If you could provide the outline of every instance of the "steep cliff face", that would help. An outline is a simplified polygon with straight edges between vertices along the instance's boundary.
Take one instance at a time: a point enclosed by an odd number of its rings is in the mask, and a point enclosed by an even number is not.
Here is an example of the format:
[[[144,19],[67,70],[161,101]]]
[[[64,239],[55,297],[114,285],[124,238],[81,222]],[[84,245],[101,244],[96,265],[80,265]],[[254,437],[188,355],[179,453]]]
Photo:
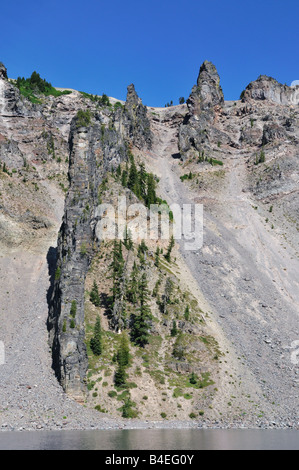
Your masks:
[[[298,404],[288,398],[297,384],[296,369],[290,367],[288,343],[298,337],[298,144],[299,140],[298,87],[287,87],[268,77],[262,77],[248,85],[240,101],[224,102],[217,71],[213,64],[206,62],[201,66],[197,82],[186,104],[169,108],[146,108],[130,84],[125,104],[113,100],[105,104],[97,98],[75,91],[65,96],[41,96],[38,103],[29,102],[7,77],[6,68],[0,64],[0,264],[1,330],[10,355],[5,377],[6,390],[0,389],[1,413],[5,410],[10,391],[16,404],[22,398],[23,414],[28,402],[18,387],[35,370],[34,381],[39,389],[56,386],[53,400],[63,396],[51,371],[43,316],[48,314],[45,292],[48,286],[47,259],[52,263],[59,229],[56,264],[48,299],[50,303],[48,323],[53,368],[64,390],[71,396],[101,411],[103,406],[114,416],[120,417],[120,403],[136,402],[142,417],[148,419],[204,416],[208,420],[242,423],[260,424],[262,414],[272,419],[297,423]],[[103,242],[96,229],[101,219],[100,202],[115,203],[119,195],[125,195],[132,203],[140,201],[133,186],[124,185],[134,155],[138,176],[145,179],[145,170],[156,174],[157,194],[170,203],[203,203],[205,212],[204,245],[201,250],[188,252],[174,248],[171,263],[165,257],[168,243],[152,240],[145,249],[136,242],[130,249],[122,245],[126,266],[126,281],[132,282],[135,260],[141,273],[147,275],[151,313],[149,343],[144,349],[130,341],[131,362],[126,370],[129,378],[126,390],[115,387],[116,365],[122,327],[129,333],[138,308],[130,290],[118,309],[92,303],[90,293],[95,281],[105,301],[110,296],[112,287],[110,264],[113,260],[113,242]],[[103,321],[104,353],[98,358],[88,349],[98,314]],[[42,361],[35,354],[35,337],[44,355]],[[39,399],[38,409],[45,414],[44,401]],[[189,380],[191,372],[198,376],[196,385]],[[247,404],[248,394],[257,401]],[[172,300],[168,295],[173,280]],[[18,276],[12,269],[18,265]],[[24,350],[27,364],[23,367]],[[9,300],[8,291],[15,291]]]
[[[53,206],[52,191],[62,198],[64,197],[64,190],[67,185],[66,170],[67,170],[66,159],[68,159],[68,142],[50,117],[45,116],[44,111],[47,106],[47,99],[42,105],[33,104],[21,94],[13,82],[8,79],[6,69],[2,66],[0,80],[0,168],[5,171],[1,172],[0,184],[1,204],[0,227],[1,238],[0,242],[3,247],[18,247],[23,246],[25,250],[29,246],[37,247],[39,238],[45,235],[48,229],[53,230],[58,211]]]
[[[215,67],[211,62],[205,61],[200,68],[197,83],[193,88],[187,101],[188,113],[183,123],[179,129],[179,148],[182,158],[186,159],[189,153],[201,152],[206,144],[218,141],[224,143],[230,142],[230,137],[219,129],[216,124],[224,102],[224,98],[220,83],[220,79]]]
[[[144,125],[148,125],[146,111],[136,93],[130,86],[128,93],[128,100],[124,108],[118,106],[114,113],[108,108],[93,114],[86,110],[78,114],[71,123],[70,136],[70,152],[69,175],[70,186],[65,203],[65,211],[58,241],[58,254],[55,281],[48,321],[53,358],[53,367],[64,390],[77,399],[82,399],[86,390],[85,377],[88,363],[85,344],[84,315],[84,298],[86,274],[94,255],[94,250],[101,241],[96,238],[95,229],[100,216],[97,215],[97,207],[100,203],[100,186],[107,172],[114,169],[122,162],[129,159],[129,147],[133,145],[151,145],[150,133],[144,132]]]
[[[137,148],[141,149],[144,147],[150,148],[152,141],[152,135],[150,127],[150,123],[147,114],[147,109],[142,103],[136,92],[133,83],[127,87],[127,97],[124,109],[125,113],[125,125],[127,134]]]

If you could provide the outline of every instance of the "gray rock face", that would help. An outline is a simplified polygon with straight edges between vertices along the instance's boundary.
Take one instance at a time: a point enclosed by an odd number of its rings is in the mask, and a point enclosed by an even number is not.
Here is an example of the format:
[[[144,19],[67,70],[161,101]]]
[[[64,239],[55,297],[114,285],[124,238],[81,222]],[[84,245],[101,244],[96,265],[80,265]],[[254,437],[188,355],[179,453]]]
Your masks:
[[[150,124],[149,120],[147,116],[147,108],[143,105],[141,100],[136,93],[133,83],[127,87],[127,97],[124,109],[124,123],[126,130],[128,138],[132,140],[133,144],[138,148],[142,148],[145,146],[150,148],[152,143],[152,134],[150,128]]]
[[[215,66],[210,61],[206,61],[201,65],[197,81],[197,85],[193,87],[192,91],[187,101],[188,108],[191,115],[198,115],[205,111],[212,110],[217,105],[221,106],[224,102],[224,98],[220,83],[220,79]]]
[[[243,101],[254,100],[268,100],[279,104],[286,105],[297,105],[299,102],[299,86],[291,87],[281,84],[273,78],[263,75],[261,75],[257,80],[252,82],[247,86],[242,95]]]
[[[205,61],[200,68],[199,75],[197,81],[197,85],[193,87],[192,91],[187,101],[187,105],[189,111],[184,122],[180,127],[179,132],[179,147],[183,160],[189,152],[197,153],[201,151],[206,143],[214,141],[224,143],[230,143],[230,138],[215,127],[213,122],[217,121],[217,117],[221,111],[222,106],[224,102],[224,98],[222,90],[220,86],[220,79],[215,66],[211,62]]]
[[[48,326],[53,358],[53,367],[59,381],[67,393],[80,401],[84,397],[85,389],[85,376],[88,364],[85,342],[84,317],[84,293],[86,276],[96,247],[101,243],[96,234],[96,227],[100,216],[97,210],[99,189],[106,172],[128,158],[128,152],[129,144],[138,145],[145,145],[150,144],[150,133],[143,128],[147,124],[146,111],[131,85],[125,109],[118,109],[112,117],[113,125],[104,125],[105,117],[101,112],[96,113],[87,127],[78,127],[78,121],[76,117],[72,121],[69,141],[70,147],[70,160],[69,173],[70,187],[66,198],[64,216],[58,240],[58,251],[57,266],[54,287],[49,311]],[[72,302],[77,307],[75,316],[71,314]]]
[[[9,78],[7,76],[7,70],[3,63],[1,61],[0,64],[0,78],[5,79]]]
[[[264,125],[262,140],[262,145],[268,145],[266,144],[276,141],[274,140],[279,140],[283,139],[287,137],[287,135],[283,127],[279,125],[276,123],[272,123]]]
[[[94,217],[98,201],[98,190],[105,170],[112,164],[117,165],[126,155],[124,141],[112,131],[103,132],[100,121],[94,120],[89,127],[77,127],[77,121],[75,117],[71,125],[70,140],[70,165],[69,169],[70,187],[65,204],[65,212],[58,242],[58,257],[55,282],[49,315],[50,342],[52,346],[53,358],[53,367],[60,382],[66,392],[78,399],[82,398],[85,389],[84,380],[88,363],[85,344],[84,317],[84,292],[86,275],[92,258],[96,240],[94,234],[94,228],[96,221]],[[76,314],[72,316],[70,312],[73,302],[76,306]]]

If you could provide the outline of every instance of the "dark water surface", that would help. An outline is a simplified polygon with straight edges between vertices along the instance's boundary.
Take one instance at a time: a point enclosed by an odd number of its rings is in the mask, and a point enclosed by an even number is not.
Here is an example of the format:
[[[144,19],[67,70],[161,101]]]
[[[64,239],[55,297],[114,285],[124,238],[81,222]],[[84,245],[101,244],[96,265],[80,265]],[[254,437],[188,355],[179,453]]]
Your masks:
[[[164,429],[139,430],[118,430],[56,431],[5,432],[0,432],[0,450],[6,450],[299,450],[299,431],[291,430],[230,430]]]

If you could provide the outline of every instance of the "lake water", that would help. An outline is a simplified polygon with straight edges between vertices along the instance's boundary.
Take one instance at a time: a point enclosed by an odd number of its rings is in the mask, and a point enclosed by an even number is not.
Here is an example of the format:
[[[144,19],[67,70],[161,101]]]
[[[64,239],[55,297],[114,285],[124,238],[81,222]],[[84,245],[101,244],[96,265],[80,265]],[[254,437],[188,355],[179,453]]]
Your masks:
[[[172,430],[166,429],[124,430],[52,431],[10,432],[0,432],[0,450],[132,450],[253,450],[299,450],[299,431],[290,430],[218,430],[176,429]]]

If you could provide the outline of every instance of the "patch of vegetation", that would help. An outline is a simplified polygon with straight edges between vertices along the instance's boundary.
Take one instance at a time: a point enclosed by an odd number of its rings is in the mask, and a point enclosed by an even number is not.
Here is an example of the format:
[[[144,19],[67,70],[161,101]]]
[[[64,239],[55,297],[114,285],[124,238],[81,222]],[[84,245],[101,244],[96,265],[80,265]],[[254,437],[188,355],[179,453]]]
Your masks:
[[[70,315],[74,318],[76,317],[77,307],[77,303],[74,299],[71,304]]]
[[[111,106],[111,104],[107,95],[105,94],[104,94],[101,96],[91,94],[81,91],[80,94],[85,98],[91,100],[91,101],[96,103],[100,106]]]
[[[192,180],[193,176],[194,176],[191,171],[187,174],[183,174],[185,175],[180,176],[181,181],[188,180]]]
[[[130,161],[122,171],[120,166],[117,170],[117,176],[120,180],[123,187],[130,189],[145,205],[148,209],[152,205],[162,206],[158,210],[169,212],[169,220],[173,220],[173,215],[169,208],[167,201],[163,200],[157,196],[156,192],[157,178],[151,173],[146,172],[145,165],[141,163],[138,169],[133,156],[130,152]]]
[[[213,166],[220,165],[218,166],[223,166],[223,162],[220,160],[215,159],[210,157],[210,158],[206,155],[205,155],[204,151],[203,151],[199,153],[199,156],[197,162],[200,163],[205,162],[209,163]],[[221,146],[221,142],[218,142],[217,144],[218,148]]]
[[[47,96],[52,95],[50,96],[58,97],[62,95],[70,94],[72,92],[68,90],[60,91],[55,88],[48,82],[40,77],[40,74],[34,71],[30,77],[31,78],[18,77],[15,83],[21,94],[31,101],[33,103],[41,103],[40,96],[42,95]]]
[[[138,415],[138,413],[135,409],[134,411],[134,407],[136,407],[136,403],[131,400],[129,396],[124,402],[124,405],[121,407],[122,415],[123,418],[136,418]]]
[[[264,163],[265,161],[265,154],[264,150],[261,150],[260,154],[258,155],[256,155],[256,159],[254,164],[257,165],[261,163]]]
[[[91,114],[90,110],[87,110],[85,111],[81,109],[80,111],[79,109],[76,115],[76,126],[77,128],[82,127],[87,127],[90,125],[91,121]]]
[[[94,335],[91,339],[90,342],[90,347],[92,351],[95,356],[100,356],[102,352],[102,333],[100,317],[98,315],[97,317],[94,329]]]

